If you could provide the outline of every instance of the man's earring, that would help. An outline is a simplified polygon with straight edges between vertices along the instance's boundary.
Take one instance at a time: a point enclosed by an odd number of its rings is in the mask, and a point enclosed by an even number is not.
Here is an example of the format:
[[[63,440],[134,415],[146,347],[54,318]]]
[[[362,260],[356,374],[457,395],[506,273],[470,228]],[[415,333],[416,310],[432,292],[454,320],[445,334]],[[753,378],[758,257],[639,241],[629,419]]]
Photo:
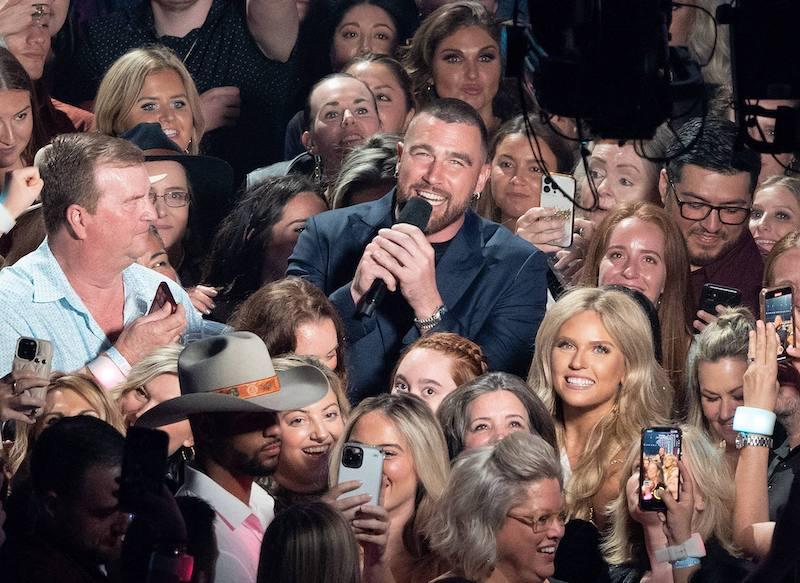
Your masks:
[[[481,193],[479,192],[474,192],[471,198],[472,198],[473,201],[477,201],[480,199],[481,195]]]
[[[394,175],[393,173],[394,178],[397,178],[399,173],[399,166],[396,165],[394,171]]]

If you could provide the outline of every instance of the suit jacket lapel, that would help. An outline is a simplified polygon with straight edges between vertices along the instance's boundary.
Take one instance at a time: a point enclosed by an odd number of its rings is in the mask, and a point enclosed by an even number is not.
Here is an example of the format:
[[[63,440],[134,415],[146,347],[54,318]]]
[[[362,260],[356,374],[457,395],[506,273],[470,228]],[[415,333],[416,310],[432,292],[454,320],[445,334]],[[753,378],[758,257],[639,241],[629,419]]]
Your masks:
[[[436,268],[436,277],[438,290],[446,306],[451,307],[455,306],[464,294],[472,285],[474,280],[484,267],[485,261],[483,254],[483,239],[480,218],[469,209],[466,213],[464,224],[445,252]]]

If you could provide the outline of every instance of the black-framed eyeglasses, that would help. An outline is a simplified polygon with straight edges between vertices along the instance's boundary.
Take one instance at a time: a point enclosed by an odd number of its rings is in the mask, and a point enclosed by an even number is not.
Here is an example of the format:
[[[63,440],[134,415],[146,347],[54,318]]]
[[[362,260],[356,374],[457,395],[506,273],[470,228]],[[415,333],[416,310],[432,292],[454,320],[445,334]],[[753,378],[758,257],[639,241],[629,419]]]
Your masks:
[[[160,197],[168,207],[175,208],[185,207],[190,202],[191,196],[189,192],[177,190],[164,192],[163,194],[158,194],[154,191],[150,191],[149,195],[151,202],[155,205]]]
[[[508,517],[528,526],[536,534],[557,526],[561,527],[565,526],[567,519],[567,515],[564,511],[553,514],[547,514],[537,517],[520,516],[510,513],[507,514]]]
[[[672,180],[668,174],[667,179],[676,201],[679,207],[680,215],[685,219],[695,221],[701,221],[707,218],[712,211],[717,211],[720,222],[727,225],[740,225],[748,220],[751,212],[750,208],[733,206],[717,206],[695,201],[683,201],[679,199],[677,190]]]

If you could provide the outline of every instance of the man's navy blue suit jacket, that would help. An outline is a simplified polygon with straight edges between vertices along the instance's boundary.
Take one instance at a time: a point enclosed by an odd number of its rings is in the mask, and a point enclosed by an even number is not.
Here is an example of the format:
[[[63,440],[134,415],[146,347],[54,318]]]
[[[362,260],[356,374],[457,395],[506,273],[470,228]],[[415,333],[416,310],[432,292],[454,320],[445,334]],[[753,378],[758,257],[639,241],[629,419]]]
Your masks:
[[[532,357],[535,336],[545,311],[547,286],[545,254],[499,225],[487,220],[468,210],[462,227],[449,244],[436,266],[437,287],[448,311],[435,332],[454,332],[472,340],[482,347],[492,371],[505,371],[525,377]],[[394,194],[394,189],[380,200],[320,214],[309,219],[289,261],[287,275],[302,276],[323,290],[331,299],[345,323],[351,400],[355,403],[368,396],[388,391],[389,377],[400,351],[421,336],[413,323],[413,312],[399,292],[387,296],[372,318],[358,319],[350,291],[350,284],[365,247],[376,236],[379,229],[392,226],[393,220]]]

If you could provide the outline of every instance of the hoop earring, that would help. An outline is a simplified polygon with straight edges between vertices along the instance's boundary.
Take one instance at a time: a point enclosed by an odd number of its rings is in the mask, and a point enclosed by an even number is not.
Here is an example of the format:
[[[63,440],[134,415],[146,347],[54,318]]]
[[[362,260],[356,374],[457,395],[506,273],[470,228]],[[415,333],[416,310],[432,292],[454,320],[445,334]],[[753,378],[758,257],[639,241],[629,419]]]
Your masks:
[[[480,199],[481,195],[481,193],[479,192],[474,192],[471,198],[472,198],[473,201],[477,201]]]

